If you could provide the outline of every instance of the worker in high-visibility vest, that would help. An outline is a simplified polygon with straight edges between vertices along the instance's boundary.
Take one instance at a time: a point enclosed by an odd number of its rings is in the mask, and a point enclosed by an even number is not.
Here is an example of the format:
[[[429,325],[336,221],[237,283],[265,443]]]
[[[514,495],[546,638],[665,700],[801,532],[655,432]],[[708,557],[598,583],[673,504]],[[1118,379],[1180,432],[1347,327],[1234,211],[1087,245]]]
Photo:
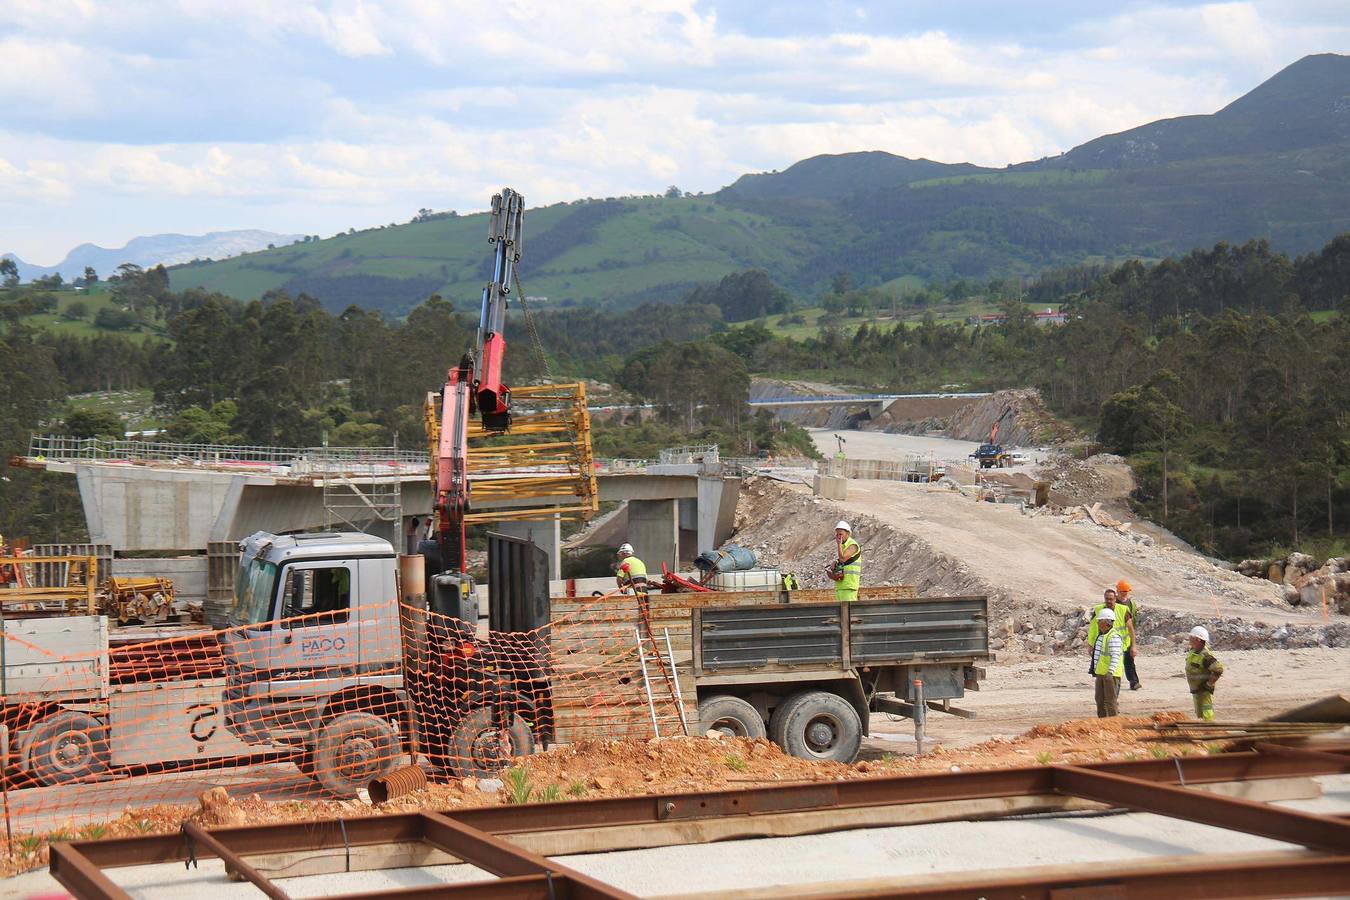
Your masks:
[[[1124,631],[1126,640],[1125,653],[1125,677],[1131,690],[1140,690],[1141,684],[1136,667],[1138,612],[1138,606],[1132,595],[1132,586],[1122,578],[1116,585],[1118,613],[1123,610],[1126,616]]]
[[[1189,689],[1193,698],[1195,714],[1198,719],[1209,721],[1214,719],[1213,702],[1213,695],[1217,681],[1222,675],[1225,668],[1213,653],[1209,646],[1209,635],[1205,626],[1194,626],[1188,635],[1189,651],[1186,656],[1185,671]]]
[[[1113,717],[1118,715],[1118,701],[1120,680],[1124,673],[1124,642],[1121,630],[1117,626],[1116,614],[1110,609],[1102,608],[1096,614],[1098,635],[1092,646],[1091,668],[1094,678],[1097,717]]]
[[[629,543],[622,543],[618,549],[619,563],[616,570],[616,581],[620,589],[632,589],[635,594],[642,596],[647,595],[647,572],[644,562],[635,555],[633,546]]]
[[[842,520],[837,523],[835,530],[837,549],[837,557],[829,569],[830,577],[836,581],[836,600],[842,602],[858,600],[862,568],[862,548],[852,536],[851,528],[848,522]]]

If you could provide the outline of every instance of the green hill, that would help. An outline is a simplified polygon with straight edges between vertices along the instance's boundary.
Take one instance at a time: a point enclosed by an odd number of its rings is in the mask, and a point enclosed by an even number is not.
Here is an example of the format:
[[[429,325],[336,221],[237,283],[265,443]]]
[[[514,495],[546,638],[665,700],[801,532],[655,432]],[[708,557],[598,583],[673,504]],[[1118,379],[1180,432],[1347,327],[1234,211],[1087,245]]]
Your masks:
[[[1213,115],[1176,118],[1096,139],[1059,156],[998,170],[909,159],[877,151],[813,157],[777,173],[744,176],[713,196],[587,200],[528,211],[522,271],[528,295],[549,298],[543,307],[672,300],[734,271],[760,267],[801,297],[813,297],[840,271],[864,287],[922,280],[1027,275],[1053,266],[1181,254],[1197,246],[1267,237],[1275,248],[1293,253],[1309,252],[1350,227],[1350,57],[1327,54],[1304,58]],[[205,287],[246,299],[273,289],[310,293],[335,310],[353,304],[402,313],[433,292],[472,308],[487,274],[486,219],[477,215],[436,217],[172,270],[173,288]]]

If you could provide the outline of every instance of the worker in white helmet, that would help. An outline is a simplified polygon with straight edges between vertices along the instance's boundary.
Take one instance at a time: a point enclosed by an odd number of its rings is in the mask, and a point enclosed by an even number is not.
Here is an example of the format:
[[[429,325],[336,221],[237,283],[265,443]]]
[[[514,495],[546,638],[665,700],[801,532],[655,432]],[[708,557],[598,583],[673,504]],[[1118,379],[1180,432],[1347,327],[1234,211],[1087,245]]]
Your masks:
[[[630,589],[641,599],[645,599],[647,595],[647,572],[644,562],[635,555],[633,546],[625,541],[618,549],[619,562],[616,571],[616,580],[619,588],[626,591]]]
[[[1091,670],[1094,676],[1097,717],[1113,717],[1118,715],[1118,700],[1121,677],[1124,673],[1124,638],[1118,624],[1115,612],[1111,608],[1102,607],[1095,613],[1098,635],[1092,646],[1092,663]]]
[[[862,548],[852,536],[851,527],[847,521],[841,520],[835,525],[836,548],[837,556],[826,571],[830,578],[836,582],[836,600],[842,602],[857,601],[862,569]]]
[[[1198,719],[1209,721],[1214,719],[1213,704],[1213,695],[1217,681],[1222,676],[1224,669],[1223,665],[1213,653],[1209,646],[1209,635],[1206,627],[1197,625],[1189,631],[1188,640],[1189,648],[1185,662],[1185,673],[1193,699],[1195,714]]]

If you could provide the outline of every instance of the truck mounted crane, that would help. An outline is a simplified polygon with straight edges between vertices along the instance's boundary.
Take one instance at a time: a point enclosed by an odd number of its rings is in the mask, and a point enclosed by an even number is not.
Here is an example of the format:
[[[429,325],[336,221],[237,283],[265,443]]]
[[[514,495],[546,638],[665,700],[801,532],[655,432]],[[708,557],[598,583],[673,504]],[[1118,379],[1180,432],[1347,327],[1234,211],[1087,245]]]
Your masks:
[[[492,197],[488,242],[495,247],[491,278],[483,290],[475,355],[465,354],[458,366],[450,370],[441,396],[439,444],[436,450],[434,496],[440,569],[458,574],[466,571],[465,524],[470,502],[470,486],[468,476],[468,438],[470,418],[476,413],[487,433],[509,432],[512,420],[511,389],[502,383],[502,369],[506,346],[503,332],[507,307],[522,248],[523,196],[508,187]]]

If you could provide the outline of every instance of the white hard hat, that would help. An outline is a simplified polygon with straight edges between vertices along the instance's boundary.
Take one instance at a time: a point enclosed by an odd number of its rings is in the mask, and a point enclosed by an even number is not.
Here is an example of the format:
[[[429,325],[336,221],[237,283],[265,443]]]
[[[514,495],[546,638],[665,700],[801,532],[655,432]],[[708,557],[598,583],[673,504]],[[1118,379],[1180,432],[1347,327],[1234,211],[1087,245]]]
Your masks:
[[[1197,625],[1191,629],[1188,636],[1200,639],[1207,644],[1209,641],[1209,633],[1205,627]]]
[[[626,542],[620,545],[617,552],[620,554],[634,555],[634,547],[629,543]]]
[[[842,529],[851,533],[851,528],[848,522],[843,520],[841,520],[836,524],[835,529],[838,530]]]
[[[1096,616],[1097,621],[1109,621],[1114,623],[1116,619],[1115,613],[1110,609],[1105,607],[1099,611]]]

